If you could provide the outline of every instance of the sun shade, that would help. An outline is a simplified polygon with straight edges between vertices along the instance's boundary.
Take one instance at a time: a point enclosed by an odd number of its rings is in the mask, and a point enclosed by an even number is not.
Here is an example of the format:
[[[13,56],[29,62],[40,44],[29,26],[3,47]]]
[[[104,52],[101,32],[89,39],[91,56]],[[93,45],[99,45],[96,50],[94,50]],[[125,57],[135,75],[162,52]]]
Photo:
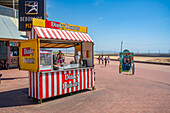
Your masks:
[[[72,31],[61,30],[49,28],[37,27],[33,27],[32,30],[32,34],[30,38],[33,39],[37,38],[48,39],[64,40],[70,41],[85,42],[93,42],[93,41],[87,33],[76,32]]]

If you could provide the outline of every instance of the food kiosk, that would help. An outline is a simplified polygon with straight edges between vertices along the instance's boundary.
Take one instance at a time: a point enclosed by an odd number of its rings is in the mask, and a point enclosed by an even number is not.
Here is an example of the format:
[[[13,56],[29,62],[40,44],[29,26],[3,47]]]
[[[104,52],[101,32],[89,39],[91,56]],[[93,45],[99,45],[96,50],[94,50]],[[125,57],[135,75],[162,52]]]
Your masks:
[[[78,26],[74,25],[51,21],[38,19],[33,18],[33,26],[31,32],[26,33],[29,36],[27,41],[20,42],[19,53],[19,65],[21,70],[27,70],[29,74],[29,97],[36,99],[38,99],[38,102],[41,103],[43,98],[44,99],[60,95],[90,88],[95,89],[94,78],[94,45],[93,41],[87,33],[87,27]],[[53,52],[51,48],[69,48],[74,46],[75,56],[78,52],[80,58],[78,63],[73,59],[69,64],[65,64],[65,63],[57,65],[53,64]]]
[[[129,51],[130,50],[125,49],[124,51],[119,53],[119,58],[120,56],[119,60],[120,58],[119,72],[119,73],[126,72],[130,72],[132,69],[132,74],[133,76],[135,72],[134,57],[134,53]]]

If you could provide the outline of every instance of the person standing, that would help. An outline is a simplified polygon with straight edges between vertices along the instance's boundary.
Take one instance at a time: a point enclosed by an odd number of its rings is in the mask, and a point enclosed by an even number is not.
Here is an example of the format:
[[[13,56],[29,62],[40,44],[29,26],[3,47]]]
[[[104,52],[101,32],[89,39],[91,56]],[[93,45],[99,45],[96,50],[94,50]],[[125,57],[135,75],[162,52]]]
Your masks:
[[[108,55],[108,60],[107,58],[108,61],[108,65],[110,62],[110,57]]]
[[[104,61],[105,59],[105,68],[107,64],[107,58],[105,57]]]
[[[103,54],[101,58],[102,60],[102,65],[104,62],[104,58]]]
[[[101,57],[99,55],[98,59],[100,65],[100,63]]]
[[[58,55],[57,53],[58,61],[60,64],[61,64],[63,60],[63,54],[60,49]]]
[[[78,53],[78,51],[75,56],[75,61],[78,65],[79,63],[80,57]]]

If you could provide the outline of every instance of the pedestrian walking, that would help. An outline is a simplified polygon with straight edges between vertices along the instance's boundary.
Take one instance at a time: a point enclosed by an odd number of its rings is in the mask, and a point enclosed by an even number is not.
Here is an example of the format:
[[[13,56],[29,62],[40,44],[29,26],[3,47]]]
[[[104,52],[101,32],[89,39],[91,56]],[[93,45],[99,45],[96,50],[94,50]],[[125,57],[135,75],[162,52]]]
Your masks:
[[[107,58],[105,57],[104,61],[105,59],[105,68],[107,64]]]
[[[108,55],[108,60],[107,58],[108,61],[108,65],[110,62],[110,57]]]
[[[101,58],[102,60],[102,65],[104,62],[104,58],[103,54]]]
[[[100,65],[100,63],[101,57],[99,55],[98,59]]]

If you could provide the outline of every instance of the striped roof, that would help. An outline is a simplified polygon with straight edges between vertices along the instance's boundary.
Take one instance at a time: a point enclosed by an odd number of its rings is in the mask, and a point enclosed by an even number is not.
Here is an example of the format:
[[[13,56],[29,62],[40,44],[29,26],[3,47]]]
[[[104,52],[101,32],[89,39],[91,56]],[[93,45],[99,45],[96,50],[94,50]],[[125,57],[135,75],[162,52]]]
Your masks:
[[[37,27],[33,27],[33,28],[35,31],[37,35],[37,38],[50,39],[65,40],[75,41],[82,42],[93,42],[93,41],[87,33],[85,33],[70,31],[62,30],[49,28]]]

